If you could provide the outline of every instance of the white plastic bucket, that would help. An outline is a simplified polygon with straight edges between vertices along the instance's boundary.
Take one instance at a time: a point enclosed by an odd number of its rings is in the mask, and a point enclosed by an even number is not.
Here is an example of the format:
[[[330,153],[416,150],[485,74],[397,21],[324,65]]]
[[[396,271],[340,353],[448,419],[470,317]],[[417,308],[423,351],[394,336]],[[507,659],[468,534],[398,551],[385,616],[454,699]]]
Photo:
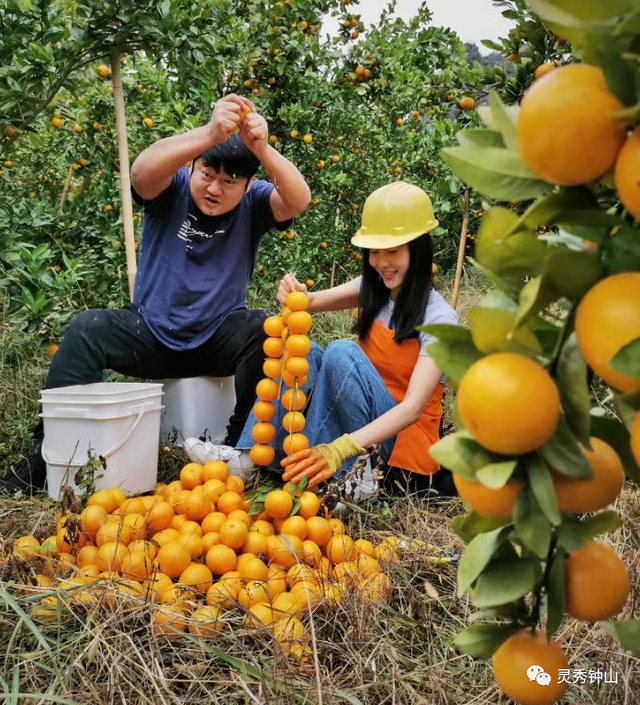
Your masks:
[[[225,377],[200,376],[202,377],[168,379],[160,380],[164,386],[164,406],[161,423],[161,438],[174,440],[178,443],[187,438],[204,436],[215,443],[223,441],[226,434],[226,427],[234,410],[236,400],[233,376]]]
[[[102,456],[106,463],[106,470],[100,469],[96,489],[119,487],[127,494],[135,494],[152,490],[157,480],[158,450],[162,393],[162,385],[155,383],[98,383],[42,390],[41,397],[44,438],[42,454],[47,466],[48,495],[53,499],[59,499],[61,484],[68,484],[75,492],[80,491],[74,480],[77,470],[85,465],[90,457]]]

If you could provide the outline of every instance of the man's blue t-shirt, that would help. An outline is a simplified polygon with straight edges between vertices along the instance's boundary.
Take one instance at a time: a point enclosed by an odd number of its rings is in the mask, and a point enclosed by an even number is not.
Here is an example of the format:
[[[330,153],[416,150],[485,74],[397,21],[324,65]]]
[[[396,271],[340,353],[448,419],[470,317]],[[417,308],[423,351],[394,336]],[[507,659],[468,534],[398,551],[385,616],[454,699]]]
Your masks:
[[[276,223],[269,202],[274,186],[267,182],[255,179],[235,210],[220,216],[205,216],[190,196],[188,168],[181,168],[174,176],[170,187],[152,201],[145,202],[134,191],[134,200],[144,206],[144,218],[138,253],[138,267],[134,288],[134,304],[140,308],[145,321],[158,340],[173,350],[192,350],[208,340],[230,312],[247,308],[246,292],[253,270],[260,240],[264,233],[273,226],[283,230],[292,222]]]

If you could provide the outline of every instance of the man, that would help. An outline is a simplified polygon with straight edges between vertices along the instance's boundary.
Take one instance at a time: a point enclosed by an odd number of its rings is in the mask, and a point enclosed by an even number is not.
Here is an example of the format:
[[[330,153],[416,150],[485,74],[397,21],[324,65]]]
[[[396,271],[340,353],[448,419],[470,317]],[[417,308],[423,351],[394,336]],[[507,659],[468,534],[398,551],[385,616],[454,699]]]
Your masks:
[[[254,401],[255,387],[262,374],[265,311],[247,310],[246,294],[261,238],[269,228],[288,229],[292,218],[309,206],[310,190],[297,168],[269,145],[267,123],[248,100],[232,94],[217,102],[208,125],[157,142],[138,155],[131,170],[134,199],[145,208],[133,302],[122,309],[88,310],[74,317],[52,361],[45,388],[100,382],[105,368],[131,376],[150,378],[235,375],[236,407],[228,425],[225,445],[234,447]],[[0,489],[30,491],[45,484],[46,468],[41,455],[43,425],[37,429],[35,452],[0,482]],[[252,179],[261,164],[273,183]],[[190,171],[184,164],[193,161]]]

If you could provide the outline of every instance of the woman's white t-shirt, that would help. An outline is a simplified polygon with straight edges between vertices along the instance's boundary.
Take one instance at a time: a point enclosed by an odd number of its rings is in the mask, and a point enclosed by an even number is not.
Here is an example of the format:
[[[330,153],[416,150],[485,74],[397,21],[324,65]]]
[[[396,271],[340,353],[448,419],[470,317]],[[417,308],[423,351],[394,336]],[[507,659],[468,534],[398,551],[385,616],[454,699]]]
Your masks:
[[[458,325],[459,321],[457,313],[446,301],[439,292],[432,288],[430,292],[428,301],[423,321],[423,325],[443,324],[450,325]],[[375,320],[387,328],[391,328],[390,322],[395,306],[395,302],[390,299],[382,308]],[[419,332],[420,356],[429,357],[425,347],[436,340],[435,336],[423,332]],[[354,281],[356,282],[359,290],[362,277],[357,277]]]

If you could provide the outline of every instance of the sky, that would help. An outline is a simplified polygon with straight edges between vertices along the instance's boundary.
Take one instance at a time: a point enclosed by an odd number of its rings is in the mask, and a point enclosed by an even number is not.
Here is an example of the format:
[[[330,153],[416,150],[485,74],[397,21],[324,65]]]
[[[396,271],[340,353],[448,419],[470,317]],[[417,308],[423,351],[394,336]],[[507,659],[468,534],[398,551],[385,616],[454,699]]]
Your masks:
[[[501,12],[490,0],[428,0],[428,6],[433,14],[433,25],[447,27],[453,29],[464,41],[475,42],[479,47],[482,54],[491,52],[479,43],[484,39],[496,39],[501,36],[505,36],[514,23],[502,17]],[[382,11],[387,4],[387,0],[361,0],[350,5],[348,9],[355,14],[361,14],[365,26],[376,23]],[[398,0],[395,15],[407,19],[414,15],[423,0]],[[337,26],[332,18],[328,18],[323,30],[332,34]]]

